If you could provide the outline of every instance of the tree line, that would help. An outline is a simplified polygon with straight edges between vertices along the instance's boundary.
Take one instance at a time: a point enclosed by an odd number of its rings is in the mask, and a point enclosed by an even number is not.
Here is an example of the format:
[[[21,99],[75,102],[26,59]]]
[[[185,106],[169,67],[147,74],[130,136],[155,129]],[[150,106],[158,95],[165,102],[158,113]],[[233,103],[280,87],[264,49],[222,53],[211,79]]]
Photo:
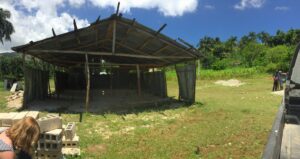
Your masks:
[[[254,33],[256,32],[251,32],[245,35],[238,39],[237,37],[233,36],[222,42],[219,37],[214,37],[216,38],[206,36],[199,40],[198,46],[198,50],[206,56],[201,60],[202,67],[206,69],[222,70],[223,69],[235,67],[263,67],[267,71],[281,70],[286,71],[288,70],[290,61],[296,47],[296,46],[300,40],[300,30],[296,29],[291,29],[286,32],[278,30],[275,35],[271,35],[266,32]]]

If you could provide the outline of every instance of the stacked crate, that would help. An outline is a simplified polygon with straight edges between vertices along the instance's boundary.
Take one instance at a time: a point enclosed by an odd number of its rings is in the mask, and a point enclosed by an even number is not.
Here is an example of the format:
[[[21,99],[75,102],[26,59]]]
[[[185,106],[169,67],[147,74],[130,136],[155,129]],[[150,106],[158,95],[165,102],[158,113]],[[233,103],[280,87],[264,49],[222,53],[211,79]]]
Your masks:
[[[65,155],[75,157],[80,155],[79,142],[79,136],[76,135],[76,127],[75,122],[71,122],[64,126],[64,135],[62,140],[63,142],[63,146],[62,153]]]
[[[63,157],[62,152],[62,141],[63,133],[62,124],[62,120],[59,116],[55,115],[48,115],[45,117],[41,118],[37,120],[39,124],[41,133],[40,138],[38,142],[37,153],[36,155],[38,159],[60,159]]]

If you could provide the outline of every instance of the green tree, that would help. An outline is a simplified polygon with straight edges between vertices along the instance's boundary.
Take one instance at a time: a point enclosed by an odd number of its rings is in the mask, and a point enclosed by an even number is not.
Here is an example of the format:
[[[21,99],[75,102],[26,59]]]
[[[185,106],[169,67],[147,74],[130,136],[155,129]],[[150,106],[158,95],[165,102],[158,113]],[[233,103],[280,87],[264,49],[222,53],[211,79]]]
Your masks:
[[[268,33],[263,31],[263,32],[258,33],[257,36],[261,43],[265,44],[266,45],[270,46],[271,39],[271,35]]]
[[[257,36],[255,32],[249,32],[249,34],[241,37],[240,41],[239,42],[239,47],[242,48],[246,46],[250,43],[257,43]]]
[[[262,63],[264,60],[265,53],[267,48],[266,46],[258,43],[252,42],[253,43],[249,43],[241,50],[242,62],[246,67],[251,67],[259,65],[262,65]]]
[[[5,40],[10,41],[11,39],[10,35],[14,32],[14,28],[11,22],[10,22],[6,19],[9,19],[11,15],[10,12],[1,8],[0,9],[0,40],[3,45],[3,40]]]
[[[265,60],[267,62],[266,65],[268,67],[266,67],[268,71],[274,71],[280,69],[278,70],[288,71],[289,66],[293,53],[293,47],[289,47],[285,45],[278,45],[278,46],[271,48],[266,51]]]

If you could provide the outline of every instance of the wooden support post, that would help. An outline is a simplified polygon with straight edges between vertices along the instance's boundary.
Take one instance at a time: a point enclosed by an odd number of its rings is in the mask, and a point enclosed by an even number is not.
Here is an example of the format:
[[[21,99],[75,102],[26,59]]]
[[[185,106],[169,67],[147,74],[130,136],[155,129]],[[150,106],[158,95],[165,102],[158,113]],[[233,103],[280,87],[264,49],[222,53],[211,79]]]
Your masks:
[[[137,73],[137,84],[138,96],[141,96],[141,87],[140,74],[140,70],[139,65],[136,65]]]
[[[90,100],[89,96],[90,98],[90,76],[89,65],[88,58],[88,54],[85,54],[86,63],[85,67],[86,65],[86,81],[87,79],[86,86],[86,99],[85,106],[86,112],[88,112]]]
[[[24,93],[25,93],[26,82],[25,81],[26,81],[25,77],[26,61],[25,62],[26,55],[24,51],[22,55],[23,69],[22,67],[23,71],[24,80],[24,85],[23,89]],[[24,109],[27,101],[26,100],[27,95],[26,97],[27,94],[26,93],[25,96],[23,97],[23,101],[22,106]]]
[[[112,54],[114,55],[115,54],[115,50],[116,38],[116,20],[114,20],[113,23],[113,33],[112,46]]]
[[[113,93],[113,75],[112,64],[110,64],[110,86],[111,96]]]
[[[199,58],[197,62],[198,62],[197,76],[198,78],[196,79],[200,80],[200,67],[201,67],[200,63],[200,59]]]

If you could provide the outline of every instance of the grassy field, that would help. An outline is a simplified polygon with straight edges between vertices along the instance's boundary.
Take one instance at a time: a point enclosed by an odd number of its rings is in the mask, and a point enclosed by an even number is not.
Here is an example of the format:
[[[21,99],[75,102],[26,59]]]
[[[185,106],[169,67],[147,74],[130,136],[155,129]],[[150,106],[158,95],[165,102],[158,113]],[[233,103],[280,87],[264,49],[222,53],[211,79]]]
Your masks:
[[[161,109],[146,110],[142,112],[123,115],[108,113],[103,115],[85,114],[83,118],[83,122],[77,124],[78,128],[77,132],[81,139],[80,144],[82,152],[81,158],[120,158],[124,159],[143,158],[175,158],[173,159],[189,158],[260,158],[276,113],[282,97],[276,96],[271,94],[272,80],[268,75],[261,75],[249,79],[243,78],[238,79],[246,84],[239,87],[227,87],[214,84],[215,80],[197,80],[196,97],[197,103],[188,107],[184,106],[176,107],[164,107]],[[168,90],[169,96],[178,96],[177,80],[168,80]],[[79,116],[75,114],[63,114],[64,122],[79,120]],[[9,111],[4,108],[4,96],[9,94],[0,89],[0,101],[1,111]]]

